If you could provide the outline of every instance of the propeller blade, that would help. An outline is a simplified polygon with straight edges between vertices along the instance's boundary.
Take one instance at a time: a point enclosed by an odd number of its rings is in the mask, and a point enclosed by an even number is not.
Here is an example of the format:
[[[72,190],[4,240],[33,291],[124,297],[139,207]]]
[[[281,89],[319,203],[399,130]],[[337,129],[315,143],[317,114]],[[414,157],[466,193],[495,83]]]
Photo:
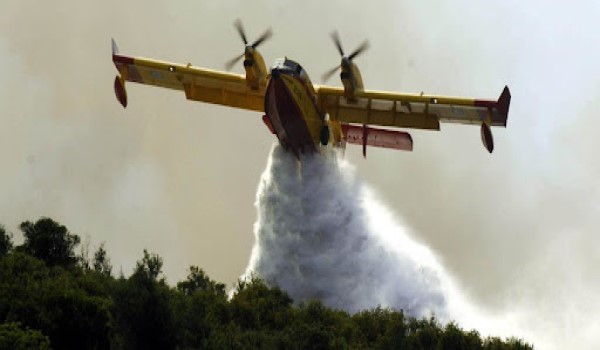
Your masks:
[[[254,48],[258,47],[261,44],[272,36],[272,30],[269,28],[256,40],[252,44],[251,46]]]
[[[245,45],[247,45],[248,44],[247,37],[246,37],[244,29],[242,25],[241,20],[237,19],[234,24],[237,30]]]
[[[351,60],[369,48],[369,43],[366,39],[355,51],[348,56],[348,59]]]
[[[246,55],[244,54],[239,55],[241,56],[237,56],[232,59],[226,63],[225,68],[226,66],[226,70],[230,70],[236,64]]]
[[[322,81],[324,82],[328,80],[336,71],[340,69],[340,67],[339,65],[335,67],[328,71],[322,75]]]
[[[331,36],[339,52],[342,57],[344,56],[344,52],[342,47],[338,32],[336,31],[335,31],[331,33]]]

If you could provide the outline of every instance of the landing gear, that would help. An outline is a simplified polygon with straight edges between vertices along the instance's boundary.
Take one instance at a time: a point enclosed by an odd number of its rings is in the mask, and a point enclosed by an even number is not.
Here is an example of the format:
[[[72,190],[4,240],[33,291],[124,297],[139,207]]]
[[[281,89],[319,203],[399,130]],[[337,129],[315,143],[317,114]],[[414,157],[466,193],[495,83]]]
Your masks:
[[[325,146],[328,144],[330,134],[328,125],[323,125],[321,129],[320,136],[320,140],[322,145]]]

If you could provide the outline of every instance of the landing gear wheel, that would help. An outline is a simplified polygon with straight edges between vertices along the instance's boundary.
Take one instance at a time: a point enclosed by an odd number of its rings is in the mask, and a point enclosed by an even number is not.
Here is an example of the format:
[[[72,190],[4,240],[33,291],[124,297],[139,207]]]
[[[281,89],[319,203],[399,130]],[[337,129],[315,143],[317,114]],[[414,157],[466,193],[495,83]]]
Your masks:
[[[329,135],[330,135],[329,131],[329,127],[326,125],[324,125],[321,129],[320,136],[320,140],[322,145],[325,146],[328,144],[329,140]]]

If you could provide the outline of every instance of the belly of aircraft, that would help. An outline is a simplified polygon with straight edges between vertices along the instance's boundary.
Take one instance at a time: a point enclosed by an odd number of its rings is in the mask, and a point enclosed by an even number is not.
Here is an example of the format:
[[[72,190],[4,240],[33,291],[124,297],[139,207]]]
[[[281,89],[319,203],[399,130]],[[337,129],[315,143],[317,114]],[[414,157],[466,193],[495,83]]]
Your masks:
[[[316,143],[319,140],[318,135],[321,124],[313,104],[299,79],[295,77],[282,74],[280,76],[271,78],[268,84],[265,99],[265,111],[274,129],[279,140],[284,147],[288,147],[296,154],[316,151]]]

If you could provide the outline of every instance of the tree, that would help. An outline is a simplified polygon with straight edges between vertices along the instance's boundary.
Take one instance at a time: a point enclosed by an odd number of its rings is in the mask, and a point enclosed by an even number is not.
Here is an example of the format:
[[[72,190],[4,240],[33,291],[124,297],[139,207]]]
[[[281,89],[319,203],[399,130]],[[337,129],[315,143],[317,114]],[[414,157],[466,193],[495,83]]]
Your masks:
[[[85,270],[90,270],[91,266],[90,257],[89,259],[90,243],[90,237],[88,236],[85,240],[80,246],[80,255],[78,256],[77,257],[79,265]]]
[[[294,317],[290,326],[287,330],[289,343],[297,348],[304,349],[318,349],[345,348],[349,347],[344,338],[348,335],[344,330],[344,325],[349,319],[349,315],[345,312],[331,309],[326,307],[319,301],[310,301],[305,304],[301,304],[294,314]]]
[[[141,261],[137,261],[135,270],[133,275],[142,275],[153,281],[157,280],[158,276],[162,271],[163,261],[161,257],[156,254],[150,254],[145,248],[143,252],[144,255]]]
[[[221,295],[225,295],[225,286],[224,284],[213,281],[206,275],[204,271],[196,266],[190,266],[188,276],[186,280],[181,282],[177,283],[177,289],[181,291],[187,295],[190,295],[197,291],[207,291],[215,293]]]
[[[389,318],[387,324],[385,333],[378,341],[378,348],[385,349],[402,349],[406,348],[405,344],[406,336],[406,324],[403,311],[401,310],[399,311],[394,311],[389,313]]]
[[[98,249],[94,254],[93,267],[94,270],[107,276],[110,276],[112,271],[112,266],[109,259],[108,259],[106,250],[104,248],[104,243],[102,243]]]
[[[2,225],[0,225],[0,258],[4,257],[5,256],[11,251],[13,246],[11,236],[7,233]]]
[[[73,249],[81,242],[79,236],[70,233],[65,226],[61,225],[49,218],[40,218],[37,222],[33,223],[29,221],[24,222],[19,226],[25,237],[25,241],[20,248],[26,253],[44,261],[49,266],[61,266],[66,267],[75,265],[78,260]]]
[[[174,312],[178,346],[182,348],[231,348],[226,344],[215,342],[216,335],[229,320],[227,300],[224,284],[213,281],[199,267],[191,266],[186,280],[177,284],[177,292],[172,295],[170,302]]]
[[[58,349],[70,349],[109,348],[109,295],[96,285],[109,282],[98,274],[84,273],[78,265],[69,270],[59,266],[49,267],[41,260],[21,252],[14,252],[0,261],[0,321],[15,321],[27,328],[39,330],[52,341],[52,346]],[[95,277],[96,281],[88,280]]]
[[[232,314],[236,321],[242,328],[253,329],[257,328],[279,330],[287,326],[290,320],[292,308],[292,300],[287,293],[278,288],[269,287],[264,281],[253,276],[249,281],[239,281],[237,290],[230,302],[230,307]]]
[[[367,347],[373,347],[376,341],[381,339],[390,323],[391,316],[393,312],[391,310],[378,307],[372,310],[365,310],[352,315],[353,322],[357,327],[358,332],[364,340]]]
[[[477,332],[466,333],[459,327],[455,323],[451,322],[446,325],[443,333],[441,333],[437,346],[443,349],[456,350],[464,349],[469,350],[478,350],[482,349],[482,340]]]
[[[512,337],[507,339],[504,341],[498,337],[489,337],[484,340],[483,345],[483,350],[530,350],[534,347],[520,339]]]
[[[174,316],[169,301],[172,297],[172,292],[166,283],[164,279],[157,280],[162,268],[162,258],[155,254],[151,254],[144,250],[144,257],[139,261],[132,276],[128,279],[121,279],[116,283],[115,290],[112,296],[113,302],[112,309],[114,332],[111,343],[111,348],[138,349],[175,349],[176,336],[174,326]]]
[[[34,349],[45,350],[50,349],[50,340],[39,331],[28,329],[22,329],[19,323],[15,322],[10,323],[6,323],[0,324],[0,349],[25,350]]]
[[[57,349],[248,349],[304,349],[354,348],[365,349],[444,349],[529,350],[533,347],[517,338],[488,338],[483,341],[476,331],[466,332],[453,322],[443,326],[435,318],[419,319],[405,316],[402,311],[379,308],[359,312],[351,315],[344,311],[329,308],[318,301],[307,301],[295,306],[288,294],[256,277],[240,281],[232,298],[228,301],[224,285],[211,280],[202,269],[192,266],[186,279],[171,289],[162,274],[163,259],[145,250],[130,278],[110,276],[112,268],[102,243],[90,261],[82,251],[83,262],[73,249],[79,244],[79,237],[70,233],[65,227],[44,217],[34,223],[25,222],[20,226],[25,234],[25,243],[13,250],[10,237],[0,225],[0,268],[0,349],[48,349],[51,345]]]
[[[22,252],[13,252],[3,259],[0,259],[0,323],[7,320],[18,321],[23,325],[31,328],[40,329],[44,320],[39,316],[43,307],[42,300],[46,291],[46,287],[49,276],[48,268],[42,261]]]

